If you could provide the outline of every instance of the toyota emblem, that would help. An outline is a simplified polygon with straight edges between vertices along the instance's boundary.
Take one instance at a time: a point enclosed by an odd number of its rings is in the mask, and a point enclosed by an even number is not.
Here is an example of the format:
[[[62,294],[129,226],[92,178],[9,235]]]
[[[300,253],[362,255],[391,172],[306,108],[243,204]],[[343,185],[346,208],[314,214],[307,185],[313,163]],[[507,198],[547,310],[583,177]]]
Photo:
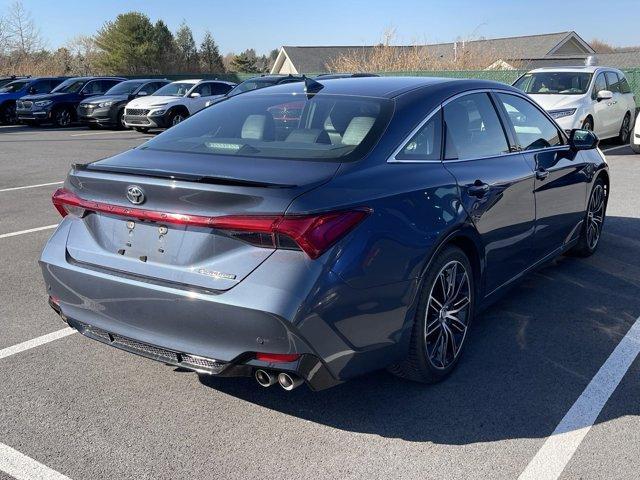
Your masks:
[[[143,191],[140,187],[135,185],[132,185],[128,187],[126,195],[128,200],[132,203],[136,205],[142,204],[145,200],[145,195]]]

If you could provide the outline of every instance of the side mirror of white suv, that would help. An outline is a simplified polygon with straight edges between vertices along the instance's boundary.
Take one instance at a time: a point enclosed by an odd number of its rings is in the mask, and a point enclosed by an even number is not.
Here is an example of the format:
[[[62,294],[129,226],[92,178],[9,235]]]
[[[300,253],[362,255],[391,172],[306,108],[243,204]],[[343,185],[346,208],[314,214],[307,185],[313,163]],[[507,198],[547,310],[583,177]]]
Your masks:
[[[612,98],[613,98],[613,94],[611,91],[607,90],[600,90],[597,94],[597,101],[608,100]]]
[[[190,99],[191,98],[197,98],[201,97],[201,94],[196,92],[189,94]]]

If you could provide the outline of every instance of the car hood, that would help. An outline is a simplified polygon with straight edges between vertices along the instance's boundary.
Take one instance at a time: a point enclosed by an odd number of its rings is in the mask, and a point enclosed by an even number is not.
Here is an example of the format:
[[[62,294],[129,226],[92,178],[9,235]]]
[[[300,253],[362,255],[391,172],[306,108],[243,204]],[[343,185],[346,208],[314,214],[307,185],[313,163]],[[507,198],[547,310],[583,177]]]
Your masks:
[[[546,94],[530,94],[529,96],[544,109],[548,111],[569,108],[577,108],[584,97],[580,95],[576,96]]]
[[[69,99],[77,97],[77,94],[60,92],[60,93],[39,94],[35,95],[28,95],[20,98],[23,100],[36,101],[48,100],[57,101]]]
[[[113,101],[117,102],[124,101],[128,100],[128,95],[101,95],[103,96],[92,97],[80,103],[87,104],[97,104],[106,101]]]
[[[178,102],[184,97],[166,96],[154,96],[149,96],[138,98],[131,101],[127,106],[129,108],[147,108],[157,106],[162,106],[166,105],[170,103]]]
[[[23,96],[23,92],[19,91],[20,92],[0,92],[0,103],[6,100],[11,100],[20,98]]]

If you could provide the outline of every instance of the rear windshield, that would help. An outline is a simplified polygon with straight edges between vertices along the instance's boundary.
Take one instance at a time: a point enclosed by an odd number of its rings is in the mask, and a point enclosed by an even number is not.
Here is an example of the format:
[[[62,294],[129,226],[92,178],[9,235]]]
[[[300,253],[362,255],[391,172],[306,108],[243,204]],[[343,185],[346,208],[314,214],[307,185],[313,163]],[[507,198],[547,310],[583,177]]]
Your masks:
[[[524,75],[514,83],[515,87],[529,94],[551,94],[574,95],[580,95],[586,93],[588,89],[592,75],[591,73],[579,72],[542,72],[538,73],[529,73]]]
[[[235,96],[216,104],[149,141],[138,148],[176,152],[188,152],[215,155],[279,158],[352,161],[363,157],[382,134],[392,113],[393,104],[390,100],[378,98],[318,94],[310,98],[303,94],[254,94]]]

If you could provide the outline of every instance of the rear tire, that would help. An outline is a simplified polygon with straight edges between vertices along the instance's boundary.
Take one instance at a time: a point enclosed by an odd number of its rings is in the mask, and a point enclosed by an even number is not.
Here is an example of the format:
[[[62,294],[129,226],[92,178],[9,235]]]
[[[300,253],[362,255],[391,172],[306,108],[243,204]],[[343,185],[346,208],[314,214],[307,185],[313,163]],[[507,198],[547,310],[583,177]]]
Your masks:
[[[631,132],[631,117],[629,112],[627,112],[623,120],[618,137],[618,141],[623,144],[629,143]]]
[[[390,372],[405,379],[425,383],[435,383],[447,377],[455,368],[462,352],[468,332],[469,326],[474,315],[475,301],[475,280],[470,262],[464,252],[457,247],[451,246],[444,249],[434,260],[424,278],[417,309],[407,358],[389,368]]]
[[[121,130],[129,128],[125,125],[124,120],[124,109],[123,109],[118,112],[116,119],[116,129]]]
[[[576,256],[585,257],[591,256],[597,249],[601,236],[606,213],[608,197],[608,191],[607,186],[602,178],[598,178],[594,184],[590,195],[585,216],[578,243],[568,252]]]

